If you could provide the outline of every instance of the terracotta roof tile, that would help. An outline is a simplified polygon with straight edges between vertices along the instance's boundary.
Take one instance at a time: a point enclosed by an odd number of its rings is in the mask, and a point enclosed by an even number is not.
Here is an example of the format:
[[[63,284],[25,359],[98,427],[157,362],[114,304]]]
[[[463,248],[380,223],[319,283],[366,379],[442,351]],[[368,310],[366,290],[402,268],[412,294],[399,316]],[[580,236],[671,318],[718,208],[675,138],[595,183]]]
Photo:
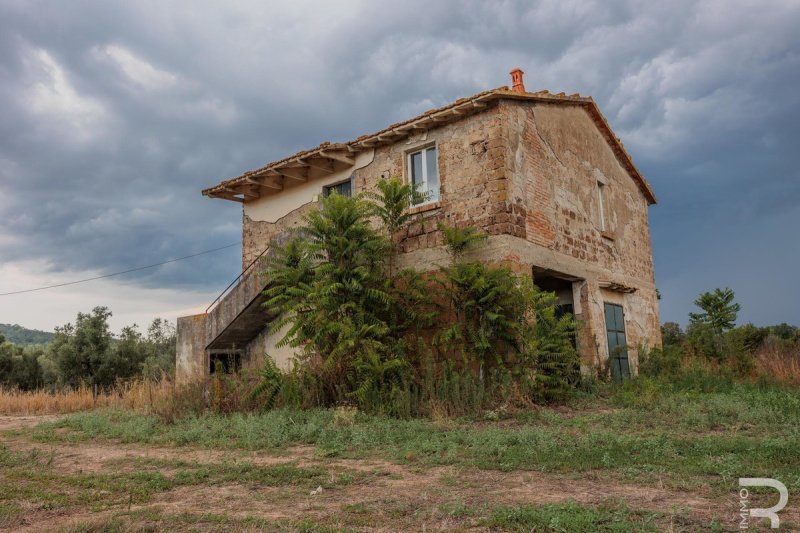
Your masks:
[[[260,175],[307,157],[320,156],[323,151],[345,151],[355,153],[383,144],[388,144],[400,139],[378,139],[388,133],[415,123],[430,120],[433,115],[443,115],[443,120],[434,123],[438,126],[450,122],[459,120],[468,114],[482,111],[471,104],[488,103],[505,99],[584,106],[601,131],[620,162],[637,182],[650,203],[656,203],[656,198],[650,186],[638,170],[621,142],[612,131],[607,121],[592,98],[582,96],[577,93],[567,96],[564,92],[553,94],[546,90],[524,93],[514,92],[506,86],[479,93],[467,98],[462,98],[444,106],[429,110],[415,117],[391,125],[374,133],[362,135],[351,141],[342,143],[324,142],[314,148],[300,151],[284,158],[267,164],[257,169],[246,172],[240,176],[223,181],[217,185],[203,190],[201,194],[214,197],[216,193],[224,193],[234,187],[247,183],[249,178]],[[461,114],[453,114],[452,109],[469,105],[469,113]],[[412,130],[396,132],[403,135]]]

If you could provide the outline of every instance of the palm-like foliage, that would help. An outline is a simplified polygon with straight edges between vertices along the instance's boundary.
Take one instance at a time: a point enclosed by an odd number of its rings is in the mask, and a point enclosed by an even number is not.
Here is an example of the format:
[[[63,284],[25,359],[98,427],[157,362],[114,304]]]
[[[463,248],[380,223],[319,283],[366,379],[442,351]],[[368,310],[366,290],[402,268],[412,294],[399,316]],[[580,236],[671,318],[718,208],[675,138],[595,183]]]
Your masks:
[[[572,343],[578,325],[572,315],[567,313],[560,316],[556,312],[558,300],[554,293],[542,291],[534,284],[531,278],[521,278],[520,289],[526,310],[519,316],[524,325],[520,330],[520,363],[518,373],[532,371],[534,380],[533,387],[537,399],[549,401],[562,399],[576,384],[580,376],[580,363],[578,355]]]
[[[709,325],[715,334],[720,334],[734,327],[738,313],[741,309],[740,304],[734,302],[734,291],[727,287],[723,289],[716,288],[713,292],[704,292],[693,302],[704,312],[700,313],[689,313],[691,323]]]
[[[369,192],[365,196],[372,201],[374,215],[379,217],[387,233],[392,236],[409,223],[413,216],[408,209],[425,198],[423,194],[415,191],[411,185],[396,177],[385,180],[379,180],[377,184],[377,192]]]
[[[464,254],[485,237],[475,229],[441,227],[453,261],[430,280],[411,270],[393,272],[393,235],[412,221],[409,209],[416,197],[412,188],[396,179],[379,182],[377,192],[352,198],[334,194],[321,200],[319,208],[306,215],[302,230],[291,240],[274,250],[269,260],[266,306],[276,318],[271,325],[272,332],[286,331],[278,346],[294,346],[299,352],[298,366],[286,377],[268,360],[262,374],[262,384],[252,393],[270,407],[281,397],[302,398],[297,404],[328,404],[355,400],[361,408],[407,416],[411,405],[431,380],[420,372],[429,352],[425,340],[433,338],[441,356],[462,355],[464,380],[453,374],[447,381],[454,398],[461,398],[466,390],[476,393],[474,405],[482,404],[491,376],[509,376],[508,364],[521,365],[515,376],[534,374],[540,388],[552,387],[547,380],[560,375],[573,351],[569,345],[570,319],[559,320],[554,318],[554,300],[544,297],[506,268],[493,268],[479,262],[463,262]],[[476,362],[481,369],[479,376],[472,376]],[[439,369],[454,368],[444,360]],[[372,226],[376,218],[383,226]]]
[[[275,401],[286,381],[285,375],[277,366],[272,358],[266,355],[264,365],[260,373],[261,382],[250,392],[248,400],[251,401],[261,400],[265,408],[270,409],[274,407]]]
[[[301,235],[297,235],[281,246],[274,246],[267,260],[267,267],[269,274],[269,285],[265,292],[267,299],[264,305],[272,315],[281,314],[285,307],[289,306],[304,294],[302,288],[307,287],[313,276],[313,268],[314,264],[306,241]]]
[[[388,276],[394,275],[394,265],[397,252],[397,244],[395,237],[401,229],[408,225],[413,217],[409,208],[423,200],[424,196],[417,192],[413,186],[396,177],[385,180],[379,180],[377,184],[377,191],[372,191],[365,193],[365,197],[371,201],[373,215],[379,219],[388,239],[389,253],[387,260]]]
[[[475,227],[465,227],[463,228],[447,226],[443,224],[439,224],[438,228],[443,233],[446,247],[454,263],[462,260],[465,253],[486,239],[486,235],[480,232]]]
[[[461,229],[442,227],[446,242],[454,263],[442,269],[439,280],[449,298],[449,306],[454,318],[437,336],[438,343],[447,349],[458,351],[466,363],[475,360],[482,370],[503,367],[506,360],[513,361],[512,369],[519,378],[529,371],[533,373],[537,392],[541,398],[552,399],[575,384],[579,367],[577,354],[571,342],[576,325],[571,315],[556,317],[557,299],[554,294],[539,290],[529,277],[517,276],[506,267],[492,268],[480,262],[462,262],[463,254],[484,236],[471,228]]]
[[[457,263],[443,270],[443,275],[439,281],[449,298],[450,311],[455,315],[448,327],[443,329],[437,339],[444,346],[457,349],[465,360],[475,358],[482,366],[489,363],[502,364],[503,354],[518,350],[519,321],[515,318],[524,310],[517,288],[517,280],[508,269],[492,269],[479,262],[470,263]]]
[[[294,241],[277,254],[268,276],[276,282],[267,289],[267,305],[279,310],[280,316],[272,325],[273,332],[289,327],[280,344],[303,349],[305,359],[318,358],[323,362],[323,370],[329,379],[346,385],[330,391],[332,395],[341,396],[340,390],[358,388],[359,375],[351,370],[364,358],[386,357],[392,329],[387,321],[394,301],[388,293],[383,259],[388,249],[388,241],[369,222],[374,206],[361,197],[352,198],[333,194],[321,201],[320,208],[306,216],[303,230],[304,242],[300,245]]]
[[[397,358],[385,359],[373,352],[357,360],[354,366],[357,375],[359,386],[353,391],[352,395],[360,405],[369,406],[376,410],[381,410],[388,404],[387,400],[393,389],[402,386],[407,379],[409,367],[407,359]]]

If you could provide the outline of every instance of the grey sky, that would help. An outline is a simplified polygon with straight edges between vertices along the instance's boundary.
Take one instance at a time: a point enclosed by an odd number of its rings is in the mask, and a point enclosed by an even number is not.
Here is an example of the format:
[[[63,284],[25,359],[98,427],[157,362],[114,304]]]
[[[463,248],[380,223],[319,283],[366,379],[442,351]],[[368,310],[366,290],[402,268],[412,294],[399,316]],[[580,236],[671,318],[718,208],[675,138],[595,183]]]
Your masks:
[[[238,204],[200,197],[200,188],[324,140],[345,140],[475,92],[509,83],[508,72],[515,65],[525,70],[527,88],[592,94],[659,197],[650,217],[663,319],[684,322],[696,293],[719,286],[732,286],[743,306],[741,321],[800,323],[800,285],[791,281],[800,261],[800,171],[795,163],[800,119],[800,1],[619,2],[418,2],[41,2],[0,0],[0,292],[112,272],[240,241],[241,213]],[[202,310],[238,272],[238,248],[112,280],[0,299],[0,321],[48,329],[73,319],[76,312],[105,304],[115,311],[115,326]]]

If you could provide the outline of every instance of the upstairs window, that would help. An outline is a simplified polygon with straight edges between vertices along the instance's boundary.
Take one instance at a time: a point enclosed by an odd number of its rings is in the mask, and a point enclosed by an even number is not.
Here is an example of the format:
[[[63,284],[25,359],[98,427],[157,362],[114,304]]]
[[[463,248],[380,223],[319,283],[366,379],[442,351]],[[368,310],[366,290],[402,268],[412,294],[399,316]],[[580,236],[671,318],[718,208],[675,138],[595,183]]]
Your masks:
[[[437,151],[435,146],[431,146],[408,154],[408,164],[409,180],[417,192],[424,196],[417,204],[423,204],[439,201],[440,189],[437,158]]]
[[[328,185],[323,187],[323,196],[326,197],[330,196],[330,194],[334,192],[340,195],[349,197],[352,196],[352,184],[351,180],[347,180],[336,184]]]
[[[598,223],[600,231],[606,231],[606,218],[604,202],[604,190],[605,186],[602,182],[597,182],[597,190],[598,212]]]

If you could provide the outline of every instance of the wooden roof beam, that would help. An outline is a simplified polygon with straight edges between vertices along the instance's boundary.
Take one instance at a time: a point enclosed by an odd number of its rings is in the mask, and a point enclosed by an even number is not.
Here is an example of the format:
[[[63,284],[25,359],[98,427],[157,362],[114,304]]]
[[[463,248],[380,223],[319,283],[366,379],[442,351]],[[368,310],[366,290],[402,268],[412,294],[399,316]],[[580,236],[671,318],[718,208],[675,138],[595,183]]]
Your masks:
[[[267,176],[259,176],[256,178],[250,177],[246,178],[246,182],[259,186],[276,190],[283,190],[283,185],[274,181],[270,180]]]
[[[332,162],[328,160],[318,161],[309,158],[300,160],[310,168],[314,168],[328,173],[332,173],[336,171],[335,170]],[[321,159],[324,156],[320,156]]]
[[[307,166],[305,172],[297,170],[297,167],[282,167],[284,168],[274,169],[281,175],[291,179],[304,182],[308,180],[308,175]]]
[[[232,195],[240,194],[247,198],[258,198],[261,196],[252,191],[249,187],[244,187],[239,190],[235,189],[231,187],[225,187],[224,190]]]
[[[351,166],[355,165],[355,158],[340,153],[329,151],[321,151],[320,156],[331,160],[340,162]]]
[[[386,141],[390,141],[395,140],[406,135],[400,131],[396,131],[400,129],[398,128],[395,130],[391,130],[378,135],[377,140],[381,142]]]
[[[257,185],[254,186],[252,185],[248,188],[243,188],[241,192],[246,198],[257,199],[261,196]]]
[[[209,198],[217,198],[229,200],[238,202],[243,203],[245,199],[240,198],[228,193],[222,192],[215,192],[213,193],[209,193]]]

